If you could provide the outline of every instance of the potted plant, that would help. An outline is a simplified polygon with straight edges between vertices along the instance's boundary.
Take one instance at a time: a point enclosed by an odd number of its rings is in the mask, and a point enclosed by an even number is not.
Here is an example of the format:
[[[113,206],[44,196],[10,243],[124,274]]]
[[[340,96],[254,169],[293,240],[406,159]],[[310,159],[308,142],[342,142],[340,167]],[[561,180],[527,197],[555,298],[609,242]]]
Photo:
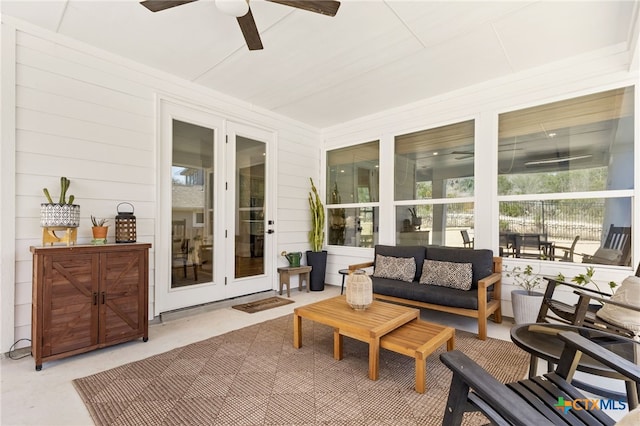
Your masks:
[[[531,323],[535,323],[543,300],[543,293],[534,290],[541,287],[543,283],[543,277],[534,272],[531,265],[526,265],[525,267],[515,266],[510,270],[506,267],[505,271],[507,277],[513,278],[515,284],[522,288],[511,291],[511,299],[515,324]]]
[[[311,229],[308,233],[311,250],[306,252],[307,265],[312,266],[309,286],[311,291],[320,291],[324,290],[327,255],[327,250],[322,251],[325,235],[325,216],[324,207],[313,181],[310,177],[311,189],[308,199],[311,216]]]
[[[422,224],[422,217],[418,216],[417,213],[417,209],[415,208],[410,208],[408,209],[411,215],[411,224],[414,230],[419,230]]]
[[[91,215],[92,228],[93,238],[93,244],[100,243],[105,243],[106,241],[108,230],[108,226],[105,224],[109,221],[106,219],[99,219]]]
[[[41,203],[41,227],[55,227],[78,228],[80,219],[80,206],[73,203],[75,198],[74,195],[70,195],[67,201],[66,195],[70,185],[70,180],[65,177],[60,177],[61,190],[58,203],[54,202],[47,188],[42,188],[48,203]]]

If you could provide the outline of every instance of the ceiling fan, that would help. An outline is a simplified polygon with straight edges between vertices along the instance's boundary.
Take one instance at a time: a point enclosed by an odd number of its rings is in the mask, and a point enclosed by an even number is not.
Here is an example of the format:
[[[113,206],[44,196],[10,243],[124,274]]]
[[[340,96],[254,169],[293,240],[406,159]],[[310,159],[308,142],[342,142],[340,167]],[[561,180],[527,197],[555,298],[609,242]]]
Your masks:
[[[263,49],[262,42],[249,5],[249,0],[215,0],[216,5],[222,12],[236,17],[241,30],[249,50],[259,50]],[[340,5],[340,1],[330,0],[265,0],[272,2],[308,11],[330,16],[335,16]],[[198,0],[147,0],[139,2],[152,12],[156,12],[196,1]]]

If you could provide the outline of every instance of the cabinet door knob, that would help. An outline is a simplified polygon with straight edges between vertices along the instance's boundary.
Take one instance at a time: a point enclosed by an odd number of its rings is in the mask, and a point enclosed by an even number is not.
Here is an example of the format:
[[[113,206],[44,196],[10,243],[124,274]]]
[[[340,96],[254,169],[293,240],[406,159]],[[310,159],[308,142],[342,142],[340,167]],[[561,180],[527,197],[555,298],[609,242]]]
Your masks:
[[[98,294],[99,293],[95,292],[93,294],[93,304],[94,306],[98,304]]]
[[[105,304],[106,298],[106,294],[107,293],[103,292],[101,294],[102,299],[101,303],[104,304]]]

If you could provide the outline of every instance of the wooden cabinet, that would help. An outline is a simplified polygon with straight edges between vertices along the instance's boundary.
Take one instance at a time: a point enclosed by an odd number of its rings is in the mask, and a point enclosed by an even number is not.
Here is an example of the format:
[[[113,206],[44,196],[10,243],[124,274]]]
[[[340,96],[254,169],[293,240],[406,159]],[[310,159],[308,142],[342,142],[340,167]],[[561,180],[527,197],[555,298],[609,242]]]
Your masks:
[[[32,334],[32,354],[35,360],[36,370],[40,370],[45,362],[136,339],[148,340],[148,251],[151,245],[134,243],[91,246],[49,247],[30,247],[33,254]]]

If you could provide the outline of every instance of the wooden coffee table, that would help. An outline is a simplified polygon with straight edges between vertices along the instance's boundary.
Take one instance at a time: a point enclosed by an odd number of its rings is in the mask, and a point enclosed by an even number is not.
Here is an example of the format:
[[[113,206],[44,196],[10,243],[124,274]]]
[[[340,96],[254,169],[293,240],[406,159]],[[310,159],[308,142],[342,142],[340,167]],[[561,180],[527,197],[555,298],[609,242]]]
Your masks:
[[[302,334],[301,319],[305,318],[334,328],[334,358],[338,360],[342,359],[343,335],[369,344],[369,379],[378,380],[380,341],[381,337],[414,319],[420,317],[418,309],[373,300],[372,306],[363,311],[355,311],[346,303],[346,296],[338,296],[294,309],[294,329],[293,344],[295,348],[300,348],[302,344]]]

